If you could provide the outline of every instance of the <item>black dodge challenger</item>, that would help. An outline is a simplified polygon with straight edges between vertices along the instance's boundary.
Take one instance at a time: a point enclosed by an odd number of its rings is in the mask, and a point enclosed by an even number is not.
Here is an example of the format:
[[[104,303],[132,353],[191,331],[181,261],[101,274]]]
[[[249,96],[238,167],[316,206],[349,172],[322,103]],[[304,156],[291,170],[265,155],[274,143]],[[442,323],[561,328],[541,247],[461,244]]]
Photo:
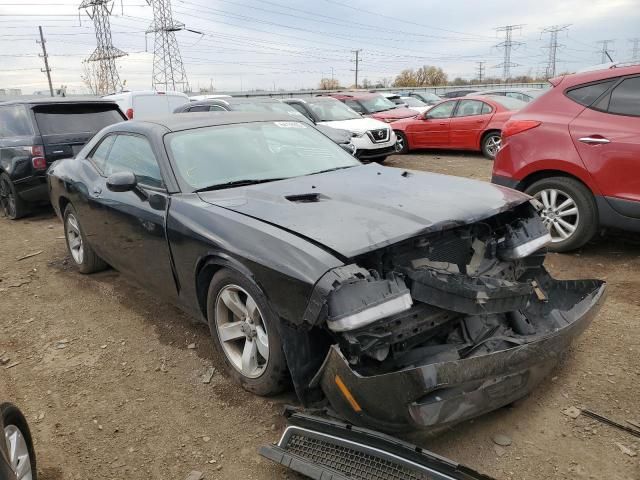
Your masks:
[[[292,383],[303,405],[329,405],[348,421],[386,431],[444,427],[505,405],[525,395],[549,373],[573,339],[587,327],[604,296],[605,284],[597,280],[553,280],[542,265],[549,236],[537,213],[537,205],[524,194],[480,181],[360,163],[309,124],[275,116],[231,112],[225,115],[179,114],[155,120],[123,122],[103,129],[73,158],[53,163],[48,174],[52,204],[62,219],[69,252],[82,273],[92,273],[109,265],[141,283],[162,299],[171,300],[207,324],[231,375],[249,391],[262,395],[275,394]]]

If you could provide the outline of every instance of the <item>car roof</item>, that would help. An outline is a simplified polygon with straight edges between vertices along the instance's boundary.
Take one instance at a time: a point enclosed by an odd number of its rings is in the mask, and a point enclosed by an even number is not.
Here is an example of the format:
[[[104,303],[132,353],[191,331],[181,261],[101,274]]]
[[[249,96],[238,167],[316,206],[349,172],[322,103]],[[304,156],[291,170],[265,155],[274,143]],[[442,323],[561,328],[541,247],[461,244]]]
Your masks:
[[[363,92],[338,92],[332,93],[327,95],[336,98],[373,98],[381,94],[378,93]]]
[[[282,103],[280,100],[272,98],[267,97],[247,98],[243,98],[229,97],[227,98],[214,98],[202,100],[200,101],[190,102],[190,105],[201,105],[224,104],[230,105],[241,104],[266,103]]]
[[[606,66],[599,70],[595,70],[555,77],[548,81],[553,85],[557,85],[561,83],[563,87],[570,87],[581,84],[593,82],[606,79],[629,75],[640,74],[640,65],[636,64],[637,65],[625,66],[619,66],[615,65],[611,66]]]
[[[142,120],[133,120],[116,124],[107,128],[122,131],[145,131],[155,129],[155,127],[160,126],[172,132],[215,126],[228,125],[243,123],[279,121],[288,122],[299,122],[309,126],[309,122],[293,119],[290,115],[286,114],[246,112],[227,112],[223,115],[213,115],[208,112],[186,113],[180,113],[160,116]]]
[[[306,103],[310,104],[317,103],[335,102],[338,101],[336,98],[328,96],[315,96],[317,97],[301,98],[290,98],[284,99],[285,103],[288,101],[294,101]]]
[[[30,97],[26,98],[23,98],[0,102],[0,106],[13,105],[25,105],[68,104],[89,104],[93,103],[110,104],[116,105],[114,101],[108,99],[104,100],[100,98],[94,97]]]

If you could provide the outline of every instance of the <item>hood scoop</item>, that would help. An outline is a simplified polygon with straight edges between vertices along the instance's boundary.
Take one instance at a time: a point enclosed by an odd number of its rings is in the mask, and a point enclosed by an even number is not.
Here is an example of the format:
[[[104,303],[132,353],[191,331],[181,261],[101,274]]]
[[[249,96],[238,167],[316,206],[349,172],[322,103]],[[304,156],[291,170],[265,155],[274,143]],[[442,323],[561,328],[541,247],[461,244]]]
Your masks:
[[[285,199],[293,203],[314,203],[318,202],[322,200],[327,200],[328,197],[319,193],[306,193],[304,194],[300,194],[286,195]]]

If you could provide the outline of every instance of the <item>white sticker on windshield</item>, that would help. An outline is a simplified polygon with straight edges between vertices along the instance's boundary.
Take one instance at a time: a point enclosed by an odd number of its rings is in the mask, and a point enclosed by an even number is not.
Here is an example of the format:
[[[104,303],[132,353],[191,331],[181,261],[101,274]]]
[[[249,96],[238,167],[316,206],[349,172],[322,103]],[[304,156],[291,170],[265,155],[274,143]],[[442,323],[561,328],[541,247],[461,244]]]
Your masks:
[[[274,123],[281,128],[305,128],[307,127],[303,124],[299,122],[287,122],[279,121]]]

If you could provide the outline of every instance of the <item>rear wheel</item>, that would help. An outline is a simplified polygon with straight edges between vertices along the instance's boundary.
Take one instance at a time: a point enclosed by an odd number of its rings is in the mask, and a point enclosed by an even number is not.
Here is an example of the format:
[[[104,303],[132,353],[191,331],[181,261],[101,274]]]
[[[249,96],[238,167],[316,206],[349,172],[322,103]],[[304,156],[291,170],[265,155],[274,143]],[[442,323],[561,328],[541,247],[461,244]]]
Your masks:
[[[2,423],[4,426],[4,442],[6,446],[7,457],[13,470],[16,474],[17,480],[37,480],[36,458],[31,435],[28,425],[25,418],[18,408],[10,404],[6,403],[0,406],[0,412],[2,416]]]
[[[18,219],[24,216],[29,212],[25,202],[21,199],[17,193],[14,185],[9,176],[3,172],[0,176],[0,208],[5,216],[13,220]]]
[[[587,243],[597,232],[598,226],[597,206],[591,192],[580,182],[572,178],[560,177],[552,177],[535,182],[525,191],[543,204],[541,216],[551,235],[552,241],[549,250],[559,252],[564,252],[576,249]]]
[[[409,150],[406,136],[403,132],[399,131],[395,131],[396,137],[397,138],[396,145],[396,150],[398,154],[406,154]]]
[[[80,272],[85,274],[92,273],[105,269],[107,265],[93,250],[87,241],[83,230],[78,219],[76,211],[72,204],[68,204],[65,209],[63,218],[64,226],[65,238],[68,250],[73,260]]]
[[[482,152],[485,157],[490,160],[494,160],[500,148],[501,144],[501,135],[499,131],[493,131],[485,134],[483,138],[482,137],[481,148]]]
[[[222,269],[213,276],[208,292],[207,313],[210,330],[216,348],[224,359],[229,374],[248,391],[260,395],[271,395],[281,392],[287,385],[288,371],[277,328],[277,317],[261,290],[253,280],[234,270]]]

